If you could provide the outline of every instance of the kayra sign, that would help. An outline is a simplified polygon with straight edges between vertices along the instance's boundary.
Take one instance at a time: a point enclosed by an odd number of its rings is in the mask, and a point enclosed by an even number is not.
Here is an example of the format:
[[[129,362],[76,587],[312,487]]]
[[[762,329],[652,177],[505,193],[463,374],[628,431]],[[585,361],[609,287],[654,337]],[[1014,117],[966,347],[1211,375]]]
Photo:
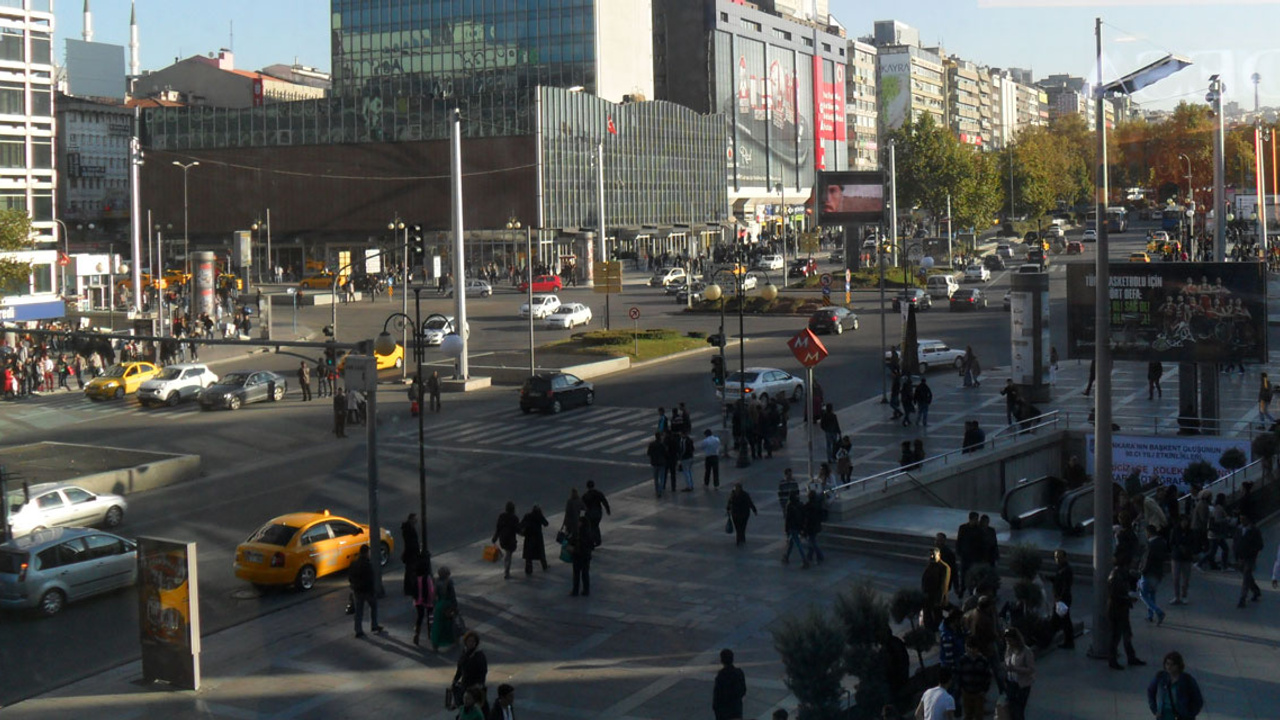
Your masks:
[[[816,335],[806,327],[787,342],[789,347],[798,361],[807,368],[811,368],[815,366],[828,356],[828,351]]]

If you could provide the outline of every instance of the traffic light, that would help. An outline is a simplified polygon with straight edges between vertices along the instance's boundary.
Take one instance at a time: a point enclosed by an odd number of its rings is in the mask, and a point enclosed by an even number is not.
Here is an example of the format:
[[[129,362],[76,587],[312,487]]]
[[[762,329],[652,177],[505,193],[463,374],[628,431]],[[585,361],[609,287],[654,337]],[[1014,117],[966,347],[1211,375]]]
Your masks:
[[[712,368],[713,384],[717,386],[723,386],[725,381],[725,372],[724,359],[719,356],[713,356],[711,359]]]
[[[724,333],[718,333],[707,336],[707,343],[714,347],[724,347],[726,343]]]
[[[333,325],[325,325],[323,328],[323,334],[328,337],[332,338],[334,336]]]
[[[325,363],[327,366],[332,367],[336,366],[336,349],[331,342],[326,347],[324,351]]]

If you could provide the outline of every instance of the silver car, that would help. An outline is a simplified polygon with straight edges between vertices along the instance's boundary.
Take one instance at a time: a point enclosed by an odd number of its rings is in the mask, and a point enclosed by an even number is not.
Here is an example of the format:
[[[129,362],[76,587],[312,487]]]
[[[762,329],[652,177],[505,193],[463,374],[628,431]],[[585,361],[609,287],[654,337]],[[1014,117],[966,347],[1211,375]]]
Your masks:
[[[37,608],[43,616],[54,616],[69,602],[133,585],[137,575],[136,546],[134,542],[107,532],[83,528],[51,528],[0,544],[0,609],[22,609]]]
[[[117,527],[123,520],[127,505],[126,499],[118,495],[94,493],[74,485],[59,483],[42,483],[23,489],[10,490],[6,499],[9,509],[8,519],[13,537],[19,537],[44,528],[99,525],[109,528]]]

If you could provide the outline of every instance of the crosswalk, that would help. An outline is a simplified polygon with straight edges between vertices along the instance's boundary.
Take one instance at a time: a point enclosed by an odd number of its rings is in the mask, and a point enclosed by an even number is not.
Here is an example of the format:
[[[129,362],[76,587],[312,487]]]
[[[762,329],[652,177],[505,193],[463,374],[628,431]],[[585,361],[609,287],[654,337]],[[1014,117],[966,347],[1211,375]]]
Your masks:
[[[491,412],[475,418],[457,422],[437,421],[428,413],[424,439],[429,446],[463,449],[469,448],[522,450],[562,456],[613,456],[637,461],[646,457],[646,448],[656,429],[654,407],[606,407],[597,405],[592,407],[568,410],[558,415],[522,414],[517,410]],[[417,422],[410,422],[386,433],[384,444],[416,447]],[[720,429],[721,417],[715,412],[690,411],[695,441],[706,428]]]
[[[90,421],[103,421],[114,417],[145,412],[162,416],[165,422],[179,420],[184,416],[196,414],[199,410],[194,403],[187,403],[174,407],[143,408],[131,397],[123,400],[91,401],[79,390],[36,394],[17,400],[0,402],[0,434],[7,435],[24,431],[49,430]]]

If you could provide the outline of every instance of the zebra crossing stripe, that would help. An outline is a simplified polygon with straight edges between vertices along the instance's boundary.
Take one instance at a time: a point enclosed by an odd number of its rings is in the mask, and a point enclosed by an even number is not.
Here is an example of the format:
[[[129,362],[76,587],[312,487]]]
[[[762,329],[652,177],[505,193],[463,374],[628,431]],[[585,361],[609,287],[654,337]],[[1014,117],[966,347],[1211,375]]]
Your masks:
[[[591,449],[595,447],[606,439],[621,433],[627,433],[626,428],[615,428],[602,429],[595,427],[590,427],[578,432],[567,435],[560,441],[549,446],[556,448],[566,448],[574,445],[584,440],[589,440]]]
[[[619,451],[627,450],[629,454],[644,454],[647,448],[647,443],[643,444],[640,441],[645,438],[653,438],[653,432],[647,431],[635,431],[613,438],[607,443],[602,445],[596,449],[600,451],[612,451],[615,447]],[[638,451],[634,451],[638,445]]]

